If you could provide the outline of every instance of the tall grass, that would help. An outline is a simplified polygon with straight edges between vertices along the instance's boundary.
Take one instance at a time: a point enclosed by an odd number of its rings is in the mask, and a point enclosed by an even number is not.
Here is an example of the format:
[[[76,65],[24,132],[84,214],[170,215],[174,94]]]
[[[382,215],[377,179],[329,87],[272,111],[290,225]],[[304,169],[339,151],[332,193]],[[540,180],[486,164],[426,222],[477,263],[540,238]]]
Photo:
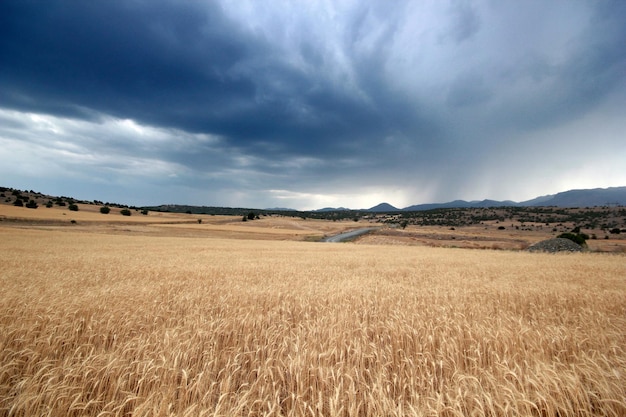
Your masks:
[[[0,415],[17,416],[446,416],[626,416],[626,266],[625,257],[593,254],[555,255],[425,248],[282,242],[116,236],[0,230]]]

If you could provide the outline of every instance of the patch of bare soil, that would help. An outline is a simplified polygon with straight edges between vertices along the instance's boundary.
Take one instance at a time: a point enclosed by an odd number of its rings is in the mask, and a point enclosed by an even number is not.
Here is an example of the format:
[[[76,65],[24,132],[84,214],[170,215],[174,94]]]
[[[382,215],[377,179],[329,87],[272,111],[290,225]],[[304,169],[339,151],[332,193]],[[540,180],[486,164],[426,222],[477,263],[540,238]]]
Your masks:
[[[358,239],[358,243],[365,244],[415,245],[420,246],[443,247],[452,247],[476,249],[501,249],[518,250],[527,248],[537,237],[531,236],[516,235],[511,233],[498,233],[488,229],[484,231],[477,227],[458,228],[453,230],[437,227],[410,227],[404,230],[392,228],[384,228],[371,233]]]

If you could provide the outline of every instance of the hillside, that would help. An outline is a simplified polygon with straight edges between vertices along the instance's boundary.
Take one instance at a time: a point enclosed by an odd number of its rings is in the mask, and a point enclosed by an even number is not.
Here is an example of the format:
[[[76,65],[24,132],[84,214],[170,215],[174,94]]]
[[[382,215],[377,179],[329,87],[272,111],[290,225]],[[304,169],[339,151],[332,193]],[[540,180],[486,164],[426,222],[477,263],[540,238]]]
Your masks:
[[[593,251],[621,252],[626,245],[626,207],[561,208],[557,207],[481,207],[447,208],[417,211],[393,211],[371,212],[364,210],[317,211],[309,212],[260,210],[212,207],[197,207],[181,205],[158,206],[157,210],[104,203],[100,201],[78,201],[68,197],[53,197],[34,192],[0,188],[0,225],[11,228],[33,227],[60,230],[121,234],[135,233],[156,236],[181,236],[222,237],[231,239],[300,240],[314,240],[353,229],[376,226],[377,231],[359,239],[365,243],[438,246],[450,246],[472,248],[522,249],[536,242],[578,229],[591,238],[589,246]],[[110,214],[104,214],[101,209],[110,205]],[[380,205],[378,209],[388,210],[391,205]],[[254,221],[242,221],[242,217],[248,219],[251,213]]]
[[[309,216],[314,217],[327,216],[332,213],[341,218],[358,216],[361,212],[380,213],[391,213],[425,211],[445,209],[477,208],[516,207],[535,207],[582,208],[626,206],[626,186],[618,187],[575,190],[566,191],[552,195],[547,195],[524,201],[518,202],[508,200],[502,201],[487,199],[480,201],[472,201],[458,200],[442,203],[433,203],[413,205],[400,209],[386,202],[377,205],[368,209],[353,209],[342,207],[336,208],[330,207],[304,212],[288,208],[257,209],[208,206],[197,206],[177,204],[167,204],[139,208],[156,211],[197,214],[243,215],[251,213],[273,213],[294,216]],[[21,201],[26,207],[29,202],[34,206],[68,205],[74,203],[79,203],[123,208],[129,206],[122,204],[104,202],[96,200],[90,201],[83,201],[68,197],[49,196],[32,190],[26,191],[4,187],[0,187],[0,203],[7,204],[17,204]]]

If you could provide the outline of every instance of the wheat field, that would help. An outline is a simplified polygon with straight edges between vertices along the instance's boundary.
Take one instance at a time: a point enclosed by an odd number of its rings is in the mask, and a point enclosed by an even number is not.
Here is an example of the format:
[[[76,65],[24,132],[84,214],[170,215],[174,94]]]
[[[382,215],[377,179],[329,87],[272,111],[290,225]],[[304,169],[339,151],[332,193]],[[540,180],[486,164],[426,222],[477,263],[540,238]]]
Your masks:
[[[0,416],[621,416],[626,415],[626,256],[595,254],[556,255],[440,248],[149,236],[132,236],[0,228]]]

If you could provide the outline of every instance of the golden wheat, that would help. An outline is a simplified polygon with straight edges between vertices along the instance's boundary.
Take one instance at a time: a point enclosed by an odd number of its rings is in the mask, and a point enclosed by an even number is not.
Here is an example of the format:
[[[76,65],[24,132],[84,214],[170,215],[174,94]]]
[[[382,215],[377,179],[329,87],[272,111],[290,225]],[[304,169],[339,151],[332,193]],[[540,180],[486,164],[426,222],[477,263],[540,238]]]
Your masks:
[[[593,254],[555,255],[413,247],[128,236],[10,229],[0,229],[0,415],[17,416],[473,416],[625,416],[626,334],[626,265],[624,256]]]

